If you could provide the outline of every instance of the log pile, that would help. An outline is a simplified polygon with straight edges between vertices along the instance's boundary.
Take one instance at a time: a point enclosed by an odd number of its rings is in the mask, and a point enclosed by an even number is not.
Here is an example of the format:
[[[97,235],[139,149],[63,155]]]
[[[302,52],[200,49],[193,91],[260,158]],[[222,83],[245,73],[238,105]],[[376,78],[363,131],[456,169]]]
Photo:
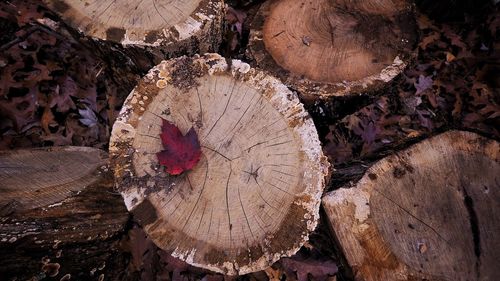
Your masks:
[[[247,53],[249,63],[217,55],[223,39],[225,6],[223,0],[119,1],[112,0],[94,1],[42,0],[60,17],[86,48],[94,48],[99,56],[108,58],[117,80],[132,85],[130,77],[145,74],[127,98],[112,129],[108,153],[92,148],[70,147],[0,151],[0,275],[7,280],[91,280],[126,280],[129,257],[119,245],[125,240],[136,268],[147,268],[141,262],[144,255],[161,255],[175,265],[180,259],[193,266],[230,276],[259,272],[273,280],[283,280],[273,265],[284,256],[282,263],[302,281],[312,277],[326,278],[338,270],[331,260],[319,267],[300,253],[298,259],[288,259],[305,246],[318,225],[321,205],[331,230],[330,241],[345,259],[343,266],[355,281],[396,280],[500,280],[497,269],[500,242],[495,214],[500,211],[500,143],[469,132],[451,131],[435,136],[366,166],[362,162],[333,173],[312,119],[302,104],[314,101],[333,101],[382,89],[411,63],[417,38],[414,6],[408,0],[330,1],[267,0],[261,4],[252,20]],[[122,239],[132,224],[143,229],[131,233],[140,233],[144,245],[134,252],[133,239]],[[323,194],[328,181],[345,186]],[[173,137],[184,138],[185,143],[172,142]],[[372,124],[352,121],[358,127]],[[169,278],[181,278],[179,270]],[[243,6],[260,1],[244,1]],[[159,276],[149,272],[141,276]]]

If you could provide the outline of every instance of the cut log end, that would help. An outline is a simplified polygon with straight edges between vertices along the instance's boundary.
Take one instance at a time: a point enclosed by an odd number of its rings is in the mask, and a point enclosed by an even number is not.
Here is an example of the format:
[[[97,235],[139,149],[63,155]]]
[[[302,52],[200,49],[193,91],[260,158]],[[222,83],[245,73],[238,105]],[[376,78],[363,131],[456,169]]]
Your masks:
[[[500,144],[472,133],[454,131],[445,133],[424,141],[396,155],[385,158],[372,166],[353,188],[342,188],[332,192],[323,198],[323,204],[334,232],[343,248],[346,257],[358,280],[498,280],[500,276],[498,270],[500,236],[495,234],[500,228],[499,221],[491,215],[500,212]]]
[[[308,238],[308,234],[315,228],[318,219],[319,202],[329,164],[322,153],[315,126],[295,95],[275,79],[234,59],[230,66],[217,54],[208,54],[203,57],[181,58],[164,62],[151,70],[130,95],[113,129],[110,146],[118,184],[128,207],[157,245],[191,264],[232,275],[243,274],[263,269],[281,257],[295,253]],[[158,164],[156,153],[163,149],[159,136],[163,118],[180,127],[183,134],[193,127],[196,131],[202,148],[202,159],[193,169],[178,176],[168,176]]]
[[[273,0],[263,4],[253,22],[249,46],[250,54],[259,66],[278,76],[288,85],[297,90],[307,99],[313,99],[340,96],[367,91],[391,80],[403,70],[408,62],[416,38],[414,21],[412,14],[412,6],[404,1],[328,1],[324,0],[316,1]]]
[[[89,280],[102,275],[111,280],[119,279],[126,267],[127,257],[118,246],[129,217],[121,196],[113,191],[113,176],[110,170],[101,166],[107,165],[107,154],[97,149],[81,147],[54,148],[1,151],[0,156],[0,258],[2,262],[0,273],[2,280],[38,280],[45,277],[59,280]]]
[[[148,46],[165,46],[176,43],[194,36],[206,40],[209,33],[222,22],[224,7],[222,0],[190,0],[184,1],[178,0],[166,1],[147,0],[149,1],[135,0],[120,1],[108,0],[90,2],[86,1],[54,0],[43,0],[49,7],[63,17],[67,24],[91,37],[125,45]]]
[[[100,179],[101,167],[107,164],[107,154],[97,149],[82,147],[55,147],[57,148],[27,149],[0,152],[0,178],[1,186],[0,208],[23,210],[32,209],[56,203],[70,196],[72,192],[78,192]]]

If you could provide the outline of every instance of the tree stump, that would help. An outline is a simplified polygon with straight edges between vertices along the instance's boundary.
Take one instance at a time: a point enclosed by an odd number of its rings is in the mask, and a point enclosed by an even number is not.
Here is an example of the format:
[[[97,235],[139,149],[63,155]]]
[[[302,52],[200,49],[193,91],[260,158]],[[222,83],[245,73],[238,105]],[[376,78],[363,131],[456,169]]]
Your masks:
[[[498,268],[500,241],[500,221],[495,217],[500,210],[500,143],[468,132],[451,131],[421,142],[408,149],[383,159],[372,166],[354,187],[335,190],[323,198],[323,204],[334,232],[355,275],[355,280],[500,280]]]
[[[308,238],[308,234],[315,228],[318,219],[319,204],[329,164],[323,154],[314,124],[295,95],[277,80],[237,60],[228,62],[217,54],[208,54],[202,57],[186,57],[164,62],[152,69],[129,96],[113,128],[110,146],[117,185],[125,200],[127,207],[140,222],[150,237],[158,246],[190,264],[230,275],[243,274],[263,269],[281,257],[294,254]],[[162,150],[160,135],[162,119],[168,120],[185,133],[192,127],[196,130],[202,150],[201,160],[193,169],[178,176],[170,176],[159,166],[156,154]]]
[[[46,277],[52,277],[58,280],[97,280],[101,275],[107,280],[115,280],[125,270],[127,261],[120,248],[120,239],[128,219],[128,214],[120,195],[113,192],[113,176],[107,167],[107,155],[100,150],[80,147],[57,148],[5,151],[0,152],[0,262],[0,275],[3,280],[40,280]]]
[[[407,0],[375,0],[363,1],[329,0],[307,1],[283,0],[272,0],[264,3],[252,22],[248,53],[259,67],[278,77],[288,86],[298,91],[305,100],[313,100],[335,96],[343,96],[377,89],[398,75],[410,61],[416,40],[416,29],[412,6]]]
[[[146,71],[161,60],[182,55],[217,51],[222,39],[222,24],[225,8],[222,0],[193,0],[149,1],[135,0],[119,1],[111,0],[97,1],[43,0],[48,6],[62,17],[67,24],[85,35],[98,40],[102,43],[109,42],[118,44],[105,44],[106,54],[111,55],[119,51],[125,52],[130,59],[143,70]],[[127,47],[117,49],[119,45]]]

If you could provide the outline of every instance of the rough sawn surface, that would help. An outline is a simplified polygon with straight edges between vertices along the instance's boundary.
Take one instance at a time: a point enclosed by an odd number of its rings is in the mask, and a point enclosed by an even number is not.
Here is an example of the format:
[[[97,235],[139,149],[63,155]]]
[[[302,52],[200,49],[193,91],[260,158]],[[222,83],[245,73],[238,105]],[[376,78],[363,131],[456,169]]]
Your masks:
[[[252,23],[249,44],[248,53],[259,67],[278,77],[288,86],[299,92],[304,99],[311,100],[328,98],[334,96],[343,96],[370,91],[380,87],[394,78],[406,67],[413,52],[416,36],[416,26],[413,18],[411,2],[404,0],[371,0],[363,1],[321,0],[314,1],[270,0],[262,4]]]
[[[158,246],[191,264],[230,275],[243,274],[264,269],[283,256],[290,256],[300,248],[317,225],[320,199],[329,165],[322,152],[314,124],[295,95],[277,80],[234,59],[229,67],[225,59],[216,54],[208,54],[202,57],[184,57],[164,62],[152,69],[129,96],[113,129],[110,146],[118,187],[124,198],[128,208],[141,223],[148,234]],[[197,132],[202,149],[202,159],[193,170],[176,177],[168,176],[158,164],[156,153],[162,149],[159,137],[162,117],[168,120],[185,133],[193,126]]]
[[[379,280],[500,280],[498,268],[500,239],[498,232],[500,228],[499,221],[495,216],[500,210],[500,143],[469,132],[450,131],[423,141],[401,152],[385,158],[373,165],[356,185],[350,188],[342,188],[331,192],[323,198],[323,204],[334,232],[355,275],[356,280],[374,281]]]

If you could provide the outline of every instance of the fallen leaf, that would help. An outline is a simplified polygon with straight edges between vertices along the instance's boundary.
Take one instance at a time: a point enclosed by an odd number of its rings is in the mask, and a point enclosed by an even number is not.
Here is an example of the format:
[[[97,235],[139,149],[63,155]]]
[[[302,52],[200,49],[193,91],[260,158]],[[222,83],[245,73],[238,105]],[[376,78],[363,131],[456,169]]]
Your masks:
[[[235,9],[232,7],[228,7],[226,17],[225,17],[229,24],[231,24],[236,31],[241,35],[242,35],[243,29],[242,31],[243,24],[247,16],[245,12],[237,9]]]
[[[415,130],[411,131],[407,134],[408,139],[409,138],[416,138],[422,135],[422,133],[418,131],[413,131]]]
[[[165,171],[172,175],[177,175],[187,170],[191,169],[199,162],[201,155],[201,150],[196,131],[195,131],[193,127],[183,136],[179,129],[175,125],[162,118],[163,122],[160,135],[164,149],[162,152],[157,153],[157,155],[160,165],[165,166]]]
[[[83,117],[78,120],[83,124],[88,127],[91,127],[96,126],[98,121],[96,116],[93,110],[87,107],[84,108],[86,109],[79,109],[79,114]]]
[[[157,253],[160,258],[160,259],[165,265],[163,269],[169,272],[172,272],[172,281],[186,281],[190,280],[186,277],[181,275],[183,274],[181,273],[188,271],[190,268],[189,264],[177,258],[172,257],[170,254],[162,250],[158,250]]]
[[[322,281],[326,280],[329,276],[336,274],[338,270],[337,265],[331,260],[322,261],[310,258],[304,258],[299,256],[294,258],[283,258],[281,262],[288,276],[292,275],[295,271],[298,281],[307,281],[309,280],[308,276],[311,275],[312,279],[318,281]],[[294,278],[289,278],[292,280]]]
[[[452,112],[452,116],[456,118],[457,117],[462,113],[463,103],[462,99],[461,98],[459,93],[457,92],[455,92],[455,100]]]
[[[281,276],[282,274],[280,270],[279,269],[275,269],[271,267],[269,267],[264,270],[269,280],[270,281],[279,281],[281,280]]]
[[[331,130],[326,137],[327,141],[324,149],[327,154],[331,159],[335,163],[340,163],[345,162],[349,160],[353,157],[353,144],[343,135],[337,132],[336,131],[334,126],[331,126]]]
[[[449,62],[450,62],[456,59],[456,58],[452,53],[448,52],[446,52],[446,61]]]
[[[436,28],[430,19],[426,16],[422,14],[419,14],[417,18],[417,23],[420,29],[436,29]]]
[[[432,32],[431,34],[423,38],[419,45],[423,50],[426,50],[429,44],[433,43],[438,40],[441,36],[440,34],[436,32]]]
[[[426,110],[417,110],[417,115],[420,122],[420,125],[426,128],[431,131],[434,127],[434,125],[432,120],[430,117],[430,113]]]
[[[247,16],[245,12],[234,8],[229,6],[227,9],[227,12],[225,18],[230,28],[227,31],[225,36],[229,46],[229,50],[233,51],[237,50],[238,46],[241,46],[241,41],[243,37],[243,25]]]
[[[41,119],[41,123],[42,127],[46,134],[50,134],[49,126],[55,123],[56,124],[57,124],[54,120],[54,116],[52,113],[51,109],[48,107],[46,107],[43,114]]]
[[[433,84],[433,80],[431,76],[428,76],[420,75],[417,82],[414,83],[415,89],[416,87],[416,93],[414,94],[418,95],[422,93],[431,88]]]

